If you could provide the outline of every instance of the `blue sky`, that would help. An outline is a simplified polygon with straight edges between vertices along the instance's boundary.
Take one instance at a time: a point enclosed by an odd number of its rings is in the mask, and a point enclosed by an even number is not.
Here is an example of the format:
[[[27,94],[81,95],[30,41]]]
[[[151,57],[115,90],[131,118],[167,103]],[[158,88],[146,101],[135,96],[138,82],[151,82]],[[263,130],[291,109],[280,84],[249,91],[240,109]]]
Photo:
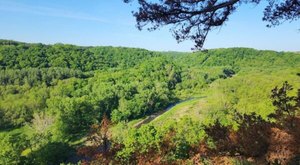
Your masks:
[[[190,51],[193,46],[193,42],[189,41],[178,44],[166,26],[158,31],[150,32],[146,30],[140,31],[135,28],[135,21],[130,12],[137,7],[134,5],[123,4],[122,0],[0,0],[0,39],[9,39],[27,42],[39,42],[47,44],[62,43],[66,43],[87,46],[120,46],[146,48],[150,50],[167,51]],[[246,5],[242,6],[233,14],[225,25],[218,29],[210,32],[204,47],[208,49],[213,48],[242,47],[249,47],[259,49],[264,49],[282,51],[300,51],[300,22],[287,22],[280,26],[271,29],[265,27],[266,23],[261,21],[263,13],[263,4],[257,6],[251,5]]]

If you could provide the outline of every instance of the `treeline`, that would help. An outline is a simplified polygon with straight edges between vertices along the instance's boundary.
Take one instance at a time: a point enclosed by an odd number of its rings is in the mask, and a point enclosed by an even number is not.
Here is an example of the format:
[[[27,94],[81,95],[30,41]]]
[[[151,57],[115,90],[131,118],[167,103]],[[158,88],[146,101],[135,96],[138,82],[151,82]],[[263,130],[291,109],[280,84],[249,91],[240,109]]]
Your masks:
[[[30,44],[12,41],[0,40],[0,69],[14,69],[37,68],[44,68],[57,67],[74,69],[83,71],[87,71],[100,70],[114,67],[115,68],[120,68],[122,69],[132,67],[151,57],[157,56],[158,53],[151,52],[143,49],[124,48],[104,47],[83,47],[71,45],[61,44],[50,45],[38,44]]]
[[[209,50],[205,52],[200,52],[181,54],[174,54],[172,55],[175,61],[178,61],[187,67],[193,67],[206,66],[210,67],[215,66],[231,66],[237,71],[242,68],[247,68],[254,67],[258,68],[277,67],[298,67],[299,65],[300,58],[299,54],[291,52],[281,52],[261,50],[257,50],[249,48],[231,48],[229,49],[215,49]]]
[[[170,57],[181,65],[186,67],[213,66],[232,66],[237,72],[240,67],[270,67],[283,66],[294,67],[298,66],[300,58],[297,53],[289,52],[261,51],[253,49],[247,48],[215,49],[204,52],[187,53],[165,52],[153,52],[142,49],[115,47],[84,47],[72,45],[62,44],[47,45],[41,44],[31,44],[7,40],[0,40],[0,69],[13,69],[36,68],[43,68],[58,67],[74,69],[84,71],[100,70],[110,68],[118,68],[123,69],[132,67],[141,63],[153,57],[162,56]]]

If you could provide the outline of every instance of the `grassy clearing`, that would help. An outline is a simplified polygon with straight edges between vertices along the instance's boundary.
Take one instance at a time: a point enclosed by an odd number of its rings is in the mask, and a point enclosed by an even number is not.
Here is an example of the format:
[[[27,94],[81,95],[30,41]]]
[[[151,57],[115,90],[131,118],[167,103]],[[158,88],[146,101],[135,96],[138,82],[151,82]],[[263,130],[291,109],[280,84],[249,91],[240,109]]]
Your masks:
[[[196,98],[186,101],[183,102],[176,105],[149,123],[155,124],[153,125],[161,124],[165,123],[171,120],[178,120],[186,116],[188,116],[192,118],[201,118],[201,107],[204,103],[205,105],[205,98],[201,97],[203,98]]]

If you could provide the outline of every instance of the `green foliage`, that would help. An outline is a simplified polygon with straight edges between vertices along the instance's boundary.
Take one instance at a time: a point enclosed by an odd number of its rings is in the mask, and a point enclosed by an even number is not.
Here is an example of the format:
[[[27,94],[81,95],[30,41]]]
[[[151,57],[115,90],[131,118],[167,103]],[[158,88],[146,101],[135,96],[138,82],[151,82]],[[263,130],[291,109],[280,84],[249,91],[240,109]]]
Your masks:
[[[211,124],[218,120],[223,126],[231,126],[236,130],[238,126],[232,113],[250,114],[254,112],[265,119],[276,110],[276,105],[272,104],[270,91],[287,80],[294,88],[283,99],[295,94],[300,87],[299,75],[300,58],[299,54],[269,51],[261,51],[244,48],[218,49],[192,53],[154,52],[141,49],[105,47],[82,47],[71,45],[58,44],[52,45],[30,44],[4,40],[0,40],[0,125],[1,135],[0,144],[4,148],[0,150],[0,164],[19,164],[24,162],[40,164],[57,164],[65,161],[73,147],[68,145],[83,138],[92,124],[99,124],[104,114],[109,117],[122,133],[113,133],[114,142],[123,146],[121,150],[116,152],[119,160],[130,161],[135,156],[140,154],[161,154],[167,151],[165,160],[188,159],[192,155],[188,152],[204,141],[211,148],[216,148],[215,142],[206,134],[203,127]],[[184,104],[176,106],[149,124],[136,129],[127,126],[127,122],[138,121],[147,116],[157,113],[182,100],[192,99]],[[22,135],[10,135],[13,131],[24,127],[24,124],[31,127],[29,135],[21,131]],[[171,145],[166,147],[166,151],[162,150],[162,145],[168,140]],[[275,100],[282,102],[281,95],[274,95]],[[20,156],[26,150],[26,159]],[[298,105],[300,101],[294,100],[293,104]]]
[[[254,112],[260,115],[266,120],[270,114],[274,112],[275,109],[270,98],[271,94],[270,92],[274,87],[279,85],[288,80],[296,89],[300,88],[299,77],[295,74],[299,70],[292,68],[289,69],[285,69],[279,70],[275,69],[269,70],[263,70],[259,71],[258,69],[249,71],[247,70],[239,72],[239,76],[237,76],[229,79],[221,80],[213,83],[210,89],[206,90],[206,94],[210,96],[207,98],[208,102],[204,109],[204,113],[211,117],[203,117],[209,120],[218,118],[223,120],[223,124],[227,124],[234,123],[230,115],[234,110],[236,110],[241,113],[249,114]],[[297,92],[294,90],[289,92],[292,94]]]
[[[26,122],[30,122],[33,116],[34,112],[39,112],[47,106],[45,104],[46,100],[49,96],[48,90],[45,86],[41,85],[42,86],[31,88],[27,86],[0,86],[0,90],[2,94],[0,101],[0,111],[3,115],[0,116],[0,124],[1,122],[0,128],[8,128],[21,126],[25,124]]]
[[[17,164],[21,164],[21,163],[24,159],[21,155],[22,151],[26,148],[26,141],[25,137],[21,134],[3,134],[5,135],[0,135],[0,144],[1,148],[0,153],[0,164],[9,164],[13,165]]]
[[[68,158],[73,155],[75,151],[72,147],[65,143],[59,142],[50,142],[45,145],[34,151],[28,156],[27,160],[31,160],[27,162],[29,163],[27,164],[46,165],[56,165],[58,164],[67,162]]]
[[[116,154],[122,159],[120,160],[129,160],[133,159],[136,155],[151,154],[162,154],[167,151],[168,153],[165,159],[169,160],[182,159],[189,158],[189,152],[190,148],[197,146],[200,142],[206,138],[206,134],[203,128],[202,124],[189,118],[186,118],[178,122],[167,123],[166,125],[162,126],[145,125],[137,129],[133,128],[129,129],[126,133],[121,136],[124,138],[120,139],[121,138],[117,137],[116,142],[120,143],[124,145],[123,149]],[[169,143],[169,147],[163,146]],[[165,135],[171,135],[170,137]]]
[[[91,104],[90,104],[86,98],[82,97],[83,98],[77,98],[73,99],[67,98],[60,99],[60,104],[57,105],[57,109],[53,110],[55,112],[57,116],[55,125],[56,127],[56,131],[60,132],[60,137],[57,138],[68,138],[69,136],[74,137],[84,134],[90,126],[91,124],[95,123],[95,119],[94,116],[96,115]]]
[[[61,80],[71,78],[73,77],[80,78],[84,79],[85,78],[91,77],[93,75],[90,73],[85,73],[79,70],[74,70],[66,68],[46,68],[42,69],[34,68],[26,68],[28,69],[14,70],[9,69],[5,70],[0,70],[0,81],[1,85],[17,85],[21,86],[25,84],[31,86],[29,87],[37,86],[41,84],[45,84],[48,86],[55,85],[57,82],[57,80]]]
[[[121,143],[124,145],[124,149],[117,153],[118,157],[122,158],[120,159],[128,160],[132,157],[134,153],[146,153],[152,151],[157,151],[159,147],[159,145],[162,141],[162,134],[154,127],[150,125],[146,125],[148,126],[143,126],[139,129],[130,129]]]
[[[58,44],[52,45],[34,44],[30,44],[18,42],[13,41],[1,40],[0,47],[0,69],[13,69],[36,68],[45,68],[54,67],[67,68],[79,70],[84,71],[90,71],[115,67],[122,68],[122,69],[132,67],[153,56],[157,56],[157,53],[151,52],[141,49],[120,48],[106,47],[82,47],[71,45]]]
[[[298,88],[298,96],[289,96],[288,93],[289,92],[293,90],[293,87],[286,81],[285,81],[282,86],[282,87],[278,89],[277,85],[272,91],[271,100],[272,98],[273,104],[276,108],[275,112],[274,113],[269,115],[269,117],[274,117],[280,121],[278,122],[282,122],[285,118],[289,118],[291,120],[290,123],[291,127],[295,126],[294,125],[293,121],[296,115],[297,109],[299,109],[299,95],[300,91]],[[298,100],[298,104],[297,102]]]

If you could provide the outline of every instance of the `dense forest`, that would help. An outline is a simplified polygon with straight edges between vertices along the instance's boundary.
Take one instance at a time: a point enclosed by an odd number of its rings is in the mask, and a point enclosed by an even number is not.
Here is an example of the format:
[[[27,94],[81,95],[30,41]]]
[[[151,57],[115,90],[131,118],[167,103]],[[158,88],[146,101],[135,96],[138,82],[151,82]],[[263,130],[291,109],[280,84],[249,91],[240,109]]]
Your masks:
[[[142,49],[118,47],[86,47],[63,44],[46,45],[25,43],[0,39],[0,164],[151,164],[265,164],[269,163],[288,164],[300,162],[300,116],[300,54],[295,52],[280,52],[242,48],[215,49],[190,53],[172,52],[155,52]]]

